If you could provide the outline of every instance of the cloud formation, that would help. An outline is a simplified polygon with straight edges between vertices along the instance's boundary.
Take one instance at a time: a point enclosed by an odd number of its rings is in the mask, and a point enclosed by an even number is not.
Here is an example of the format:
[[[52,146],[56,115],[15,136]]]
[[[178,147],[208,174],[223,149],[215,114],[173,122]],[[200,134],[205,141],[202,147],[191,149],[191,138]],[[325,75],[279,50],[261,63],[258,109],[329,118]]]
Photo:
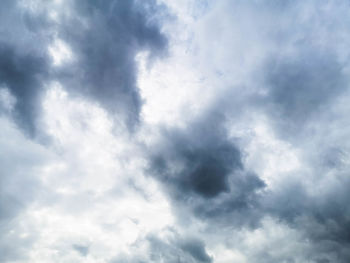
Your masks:
[[[349,124],[350,98],[349,81],[350,7],[348,1],[254,1],[226,0],[214,1],[121,1],[6,1],[0,3],[0,236],[0,262],[201,262],[206,263],[245,262],[280,262],[347,263],[350,258],[349,166],[350,162]],[[40,135],[50,136],[50,143],[43,145],[34,139]]]
[[[65,19],[59,34],[70,46],[77,62],[70,67],[63,70],[63,78],[68,78],[68,86],[77,93],[97,101],[103,107],[112,113],[121,113],[125,115],[127,123],[131,127],[138,123],[140,111],[142,104],[137,85],[137,66],[135,60],[136,55],[141,52],[147,51],[150,58],[158,56],[165,52],[167,41],[166,37],[162,34],[158,25],[156,16],[157,8],[155,1],[118,1],[106,2],[100,1],[94,2],[76,1],[72,4],[72,8],[76,12],[70,17]]]
[[[266,183],[252,172],[245,171],[242,160],[242,154],[239,148],[235,145],[234,138],[230,138],[225,127],[225,117],[222,113],[209,111],[183,128],[176,128],[163,131],[163,137],[158,145],[152,147],[148,173],[156,177],[164,186],[179,207],[188,207],[191,212],[204,220],[229,221],[233,224],[254,224],[255,218],[245,218],[246,214],[256,209],[258,196],[257,191],[262,190]],[[180,213],[180,217],[185,215]]]
[[[2,10],[8,10],[2,17],[2,36],[0,40],[1,46],[1,84],[10,91],[16,99],[14,110],[14,115],[20,126],[26,130],[30,136],[34,136],[42,97],[51,81],[64,82],[66,89],[76,95],[85,97],[95,101],[113,115],[117,114],[124,117],[120,118],[131,128],[138,123],[140,110],[142,104],[137,85],[137,66],[135,60],[136,55],[142,52],[148,52],[149,58],[154,58],[165,52],[167,45],[167,40],[160,30],[156,14],[158,7],[154,1],[114,1],[106,3],[101,1],[93,2],[79,1],[55,3],[38,6],[40,2],[32,1],[26,6],[19,1],[4,1]],[[71,62],[58,67],[65,54]],[[54,8],[59,10],[51,13]],[[12,29],[11,23],[15,24]]]

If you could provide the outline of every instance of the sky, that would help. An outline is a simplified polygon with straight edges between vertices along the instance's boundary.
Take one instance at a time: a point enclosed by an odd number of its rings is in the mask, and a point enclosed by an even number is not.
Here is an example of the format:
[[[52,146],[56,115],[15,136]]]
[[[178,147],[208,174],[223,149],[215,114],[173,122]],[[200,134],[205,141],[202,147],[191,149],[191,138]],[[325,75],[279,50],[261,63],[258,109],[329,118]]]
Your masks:
[[[17,0],[2,0],[0,4],[0,263],[80,263],[350,263],[350,88],[350,2],[346,0],[249,0]]]

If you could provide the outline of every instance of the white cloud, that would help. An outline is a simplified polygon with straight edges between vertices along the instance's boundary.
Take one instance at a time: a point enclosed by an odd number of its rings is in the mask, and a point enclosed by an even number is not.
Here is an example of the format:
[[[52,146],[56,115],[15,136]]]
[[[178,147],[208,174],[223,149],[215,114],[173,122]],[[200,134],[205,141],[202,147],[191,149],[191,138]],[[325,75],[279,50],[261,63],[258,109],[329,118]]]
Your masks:
[[[70,62],[74,59],[73,54],[71,50],[67,44],[62,40],[58,38],[56,38],[53,42],[51,46],[48,47],[48,50],[52,58],[54,67],[55,66],[61,66],[65,63]]]
[[[143,100],[140,120],[133,130],[128,130],[119,111],[108,111],[95,101],[101,89],[93,87],[94,94],[80,96],[79,92],[89,93],[89,89],[67,87],[85,82],[43,78],[33,84],[34,90],[41,83],[46,93],[33,96],[43,104],[39,125],[42,133],[48,136],[46,144],[26,137],[9,117],[17,106],[16,99],[8,88],[0,83],[0,134],[0,221],[0,262],[119,262],[150,261],[165,262],[177,259],[192,262],[227,262],[332,262],[340,248],[348,227],[349,212],[346,208],[349,158],[348,127],[349,93],[346,89],[340,96],[324,99],[334,88],[319,93],[311,87],[308,101],[302,105],[309,75],[313,86],[322,86],[328,79],[318,80],[323,71],[316,67],[302,68],[312,50],[320,51],[321,61],[330,50],[333,65],[341,64],[339,76],[348,75],[349,16],[346,2],[298,2],[285,9],[275,1],[273,5],[263,1],[162,1],[174,16],[164,18],[162,30],[168,38],[168,57],[149,60],[149,52],[163,44],[156,43],[149,51],[129,50],[128,42],[121,42],[132,55],[121,56],[125,62],[105,65],[96,81],[104,81],[104,69],[113,70],[104,91],[111,107],[118,103],[128,111],[128,103],[108,91],[117,81],[120,86],[132,84],[126,95]],[[188,166],[189,175],[199,166],[202,173],[222,170],[199,162],[217,161],[210,151],[227,142],[233,145],[220,151],[222,162],[226,164],[226,154],[235,149],[240,168],[220,167],[232,184],[214,196],[201,196],[193,190],[172,189],[168,186],[192,188],[185,183],[171,184],[182,170],[178,165]],[[44,18],[55,25],[44,34],[49,44],[46,48],[53,64],[44,73],[62,69],[75,59],[72,49],[55,31],[74,4],[59,0],[45,4],[35,0],[21,2],[21,7],[33,14],[45,13]],[[189,126],[201,119],[200,129],[210,127],[199,140],[173,140],[169,147],[177,147],[176,143],[190,143],[164,158],[172,158],[176,152],[180,161],[168,162],[174,178],[154,176],[149,168],[149,155],[161,142],[164,130],[169,131],[169,141],[174,128],[182,128],[183,136],[196,137],[199,130]],[[266,61],[272,57],[287,62],[287,72],[276,72],[284,77],[280,84],[264,81],[270,70]],[[126,71],[115,79],[113,73],[120,65],[132,70],[138,65],[138,71],[119,83]],[[215,114],[203,119],[208,111],[225,115],[223,127],[215,127],[210,121],[216,118]],[[25,90],[10,73],[9,82],[20,96]],[[300,122],[288,116],[304,105]],[[134,24],[127,20],[117,33],[134,29]],[[305,89],[298,93],[295,105],[288,100],[299,86]],[[297,126],[294,133],[285,132],[284,123]],[[152,41],[153,35],[151,26],[149,38],[135,38],[137,42]],[[285,88],[272,99],[268,97],[285,83]],[[308,116],[307,110],[318,102],[320,106]],[[88,25],[89,18],[78,18],[83,27]],[[223,128],[228,128],[228,138],[221,140]],[[301,71],[300,79],[287,78],[294,73]],[[119,48],[111,37],[108,48]],[[39,28],[33,19],[31,35]],[[91,63],[101,62],[98,51]],[[180,192],[175,199],[169,191]],[[21,66],[14,62],[14,73]],[[30,72],[22,78],[32,79]],[[19,31],[28,25],[17,25]],[[79,51],[79,40],[73,48]],[[93,73],[95,64],[86,72]],[[101,20],[101,28],[109,21]],[[24,38],[17,41],[23,43],[30,40]],[[208,148],[205,140],[212,139]],[[200,199],[200,206],[193,205]]]
[[[77,98],[70,98],[56,82],[48,92],[44,101],[45,109],[42,122],[53,141],[52,146],[48,148],[32,143],[13,128],[3,129],[1,138],[8,138],[0,143],[8,156],[12,156],[9,160],[18,162],[22,158],[18,173],[5,177],[8,192],[12,185],[12,181],[29,179],[25,192],[26,196],[33,180],[37,180],[41,184],[40,190],[26,208],[19,213],[18,221],[21,226],[14,224],[6,236],[15,231],[19,240],[31,239],[31,245],[23,262],[107,262],[120,253],[131,253],[130,248],[135,241],[153,232],[157,232],[173,224],[173,217],[168,203],[153,178],[147,177],[143,174],[143,162],[136,145],[128,136],[125,130],[114,129],[107,113],[97,106]],[[19,172],[26,167],[25,161],[30,169],[34,167],[36,159],[40,162],[34,172],[26,175]],[[74,244],[88,247],[86,258],[73,249]],[[18,152],[19,137],[23,145],[34,145]],[[21,191],[15,183],[16,189],[12,190],[17,198]],[[45,161],[44,155],[51,156],[50,161]],[[7,173],[11,173],[9,163],[7,163]],[[37,156],[36,147],[41,155]],[[4,127],[12,125],[8,122]]]
[[[13,96],[12,95],[10,91],[4,86],[5,87],[0,87],[0,108],[2,108],[6,111],[8,112],[12,111],[13,108],[16,103],[16,98]]]

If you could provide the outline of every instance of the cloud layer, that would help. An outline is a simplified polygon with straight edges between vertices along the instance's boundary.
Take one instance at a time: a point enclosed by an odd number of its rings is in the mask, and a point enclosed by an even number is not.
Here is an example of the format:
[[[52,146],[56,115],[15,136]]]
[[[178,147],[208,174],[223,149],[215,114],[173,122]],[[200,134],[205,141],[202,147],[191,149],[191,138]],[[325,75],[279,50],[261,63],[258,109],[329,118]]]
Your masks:
[[[350,261],[349,156],[349,81],[350,7],[348,1],[214,1],[87,1],[4,1],[0,5],[0,237],[0,262],[206,262],[268,262],[287,262],[344,263]]]

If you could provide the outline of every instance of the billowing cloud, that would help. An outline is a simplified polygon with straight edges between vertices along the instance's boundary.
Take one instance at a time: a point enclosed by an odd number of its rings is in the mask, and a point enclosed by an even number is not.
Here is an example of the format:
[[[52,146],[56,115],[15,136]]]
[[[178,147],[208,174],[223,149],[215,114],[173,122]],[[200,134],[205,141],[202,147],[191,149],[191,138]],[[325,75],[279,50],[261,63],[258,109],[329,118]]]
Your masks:
[[[59,36],[69,44],[75,57],[76,62],[70,67],[63,69],[63,78],[68,80],[67,86],[76,92],[99,102],[101,106],[115,114],[121,113],[125,115],[127,123],[131,126],[135,125],[139,120],[139,115],[142,104],[137,85],[137,66],[134,59],[138,53],[147,51],[150,58],[163,54],[167,45],[167,39],[161,32],[157,22],[157,7],[155,1],[117,1],[107,2],[99,1],[95,2],[75,1],[71,7],[75,12],[70,17],[63,19],[63,24],[59,30]]]
[[[114,1],[106,3],[98,1],[94,2],[78,1],[68,2],[64,1],[41,5],[39,1],[31,1],[26,4],[19,1],[5,1],[2,5],[3,14],[1,20],[1,28],[2,36],[0,40],[1,46],[1,85],[8,89],[16,99],[14,110],[14,115],[19,124],[31,135],[35,134],[42,98],[51,80],[65,82],[65,89],[76,95],[83,96],[97,102],[104,108],[114,114],[120,115],[122,120],[131,128],[139,121],[139,115],[142,102],[137,88],[137,66],[135,60],[136,55],[142,52],[148,52],[150,59],[164,53],[167,46],[167,40],[158,25],[157,15],[158,5],[153,1]],[[70,62],[63,65],[64,58]]]
[[[149,165],[148,173],[156,177],[163,185],[180,208],[184,206],[189,208],[192,213],[204,220],[211,219],[217,222],[229,220],[233,224],[254,224],[256,218],[245,217],[247,213],[254,213],[249,210],[256,210],[258,191],[263,189],[266,183],[253,173],[245,170],[243,164],[241,151],[235,143],[234,138],[230,138],[225,127],[225,117],[222,113],[209,111],[183,128],[177,128],[163,131],[163,137],[157,145],[152,145],[151,158]]]
[[[0,49],[1,63],[1,83],[4,89],[8,89],[15,98],[15,107],[14,116],[19,123],[21,127],[28,131],[29,134],[33,135],[35,131],[35,125],[34,121],[37,117],[40,111],[40,106],[43,74],[47,69],[47,61],[43,57],[41,58],[31,54],[18,54],[14,48],[5,43],[3,43]]]
[[[271,115],[280,122],[282,128],[295,133],[296,129],[300,129],[310,118],[315,117],[328,106],[332,99],[340,94],[347,88],[346,81],[346,77],[343,71],[344,66],[337,61],[332,51],[328,52],[305,50],[301,46],[301,50],[291,57],[284,57],[272,58],[276,61],[270,62],[266,65],[266,85],[268,88],[268,102],[272,104]]]
[[[210,82],[219,85],[233,85],[223,93],[231,99],[233,106],[226,111],[228,116],[238,106],[244,117],[231,114],[232,133],[241,136],[242,144],[249,148],[248,155],[257,155],[264,159],[264,152],[257,152],[258,140],[264,139],[266,143],[275,143],[275,151],[279,151],[277,141],[282,141],[291,146],[296,152],[297,162],[291,167],[286,166],[281,172],[274,174],[268,171],[274,169],[267,163],[257,167],[248,163],[244,164],[269,182],[259,199],[261,218],[271,217],[303,233],[305,241],[311,242],[312,246],[305,257],[314,262],[346,262],[349,257],[347,246],[348,242],[347,238],[349,219],[345,203],[347,179],[344,173],[347,169],[348,146],[341,131],[346,126],[344,117],[348,108],[343,104],[348,96],[348,53],[342,46],[349,41],[348,20],[339,19],[348,13],[348,3],[339,0],[338,4],[309,2],[285,3],[260,1],[245,3],[238,1],[221,1],[212,7],[204,20],[199,22],[199,41],[207,40],[209,44],[201,46],[198,42],[201,63],[205,72],[213,72]],[[280,262],[281,258],[270,256],[268,262]],[[285,260],[292,262],[298,257],[286,255]],[[275,156],[271,161],[276,167],[280,156]],[[227,47],[226,51],[215,51],[221,46]],[[210,51],[212,55],[209,62],[207,55]],[[221,21],[215,25],[212,21]],[[263,176],[267,172],[269,176]]]
[[[4,0],[0,6],[0,136],[0,262],[197,262],[210,263],[283,262],[344,263],[350,260],[349,159],[350,155],[349,130],[350,93],[349,84],[350,5],[346,0],[330,1],[182,1],[153,0],[111,1],[10,1]],[[51,138],[44,146],[31,138]]]

